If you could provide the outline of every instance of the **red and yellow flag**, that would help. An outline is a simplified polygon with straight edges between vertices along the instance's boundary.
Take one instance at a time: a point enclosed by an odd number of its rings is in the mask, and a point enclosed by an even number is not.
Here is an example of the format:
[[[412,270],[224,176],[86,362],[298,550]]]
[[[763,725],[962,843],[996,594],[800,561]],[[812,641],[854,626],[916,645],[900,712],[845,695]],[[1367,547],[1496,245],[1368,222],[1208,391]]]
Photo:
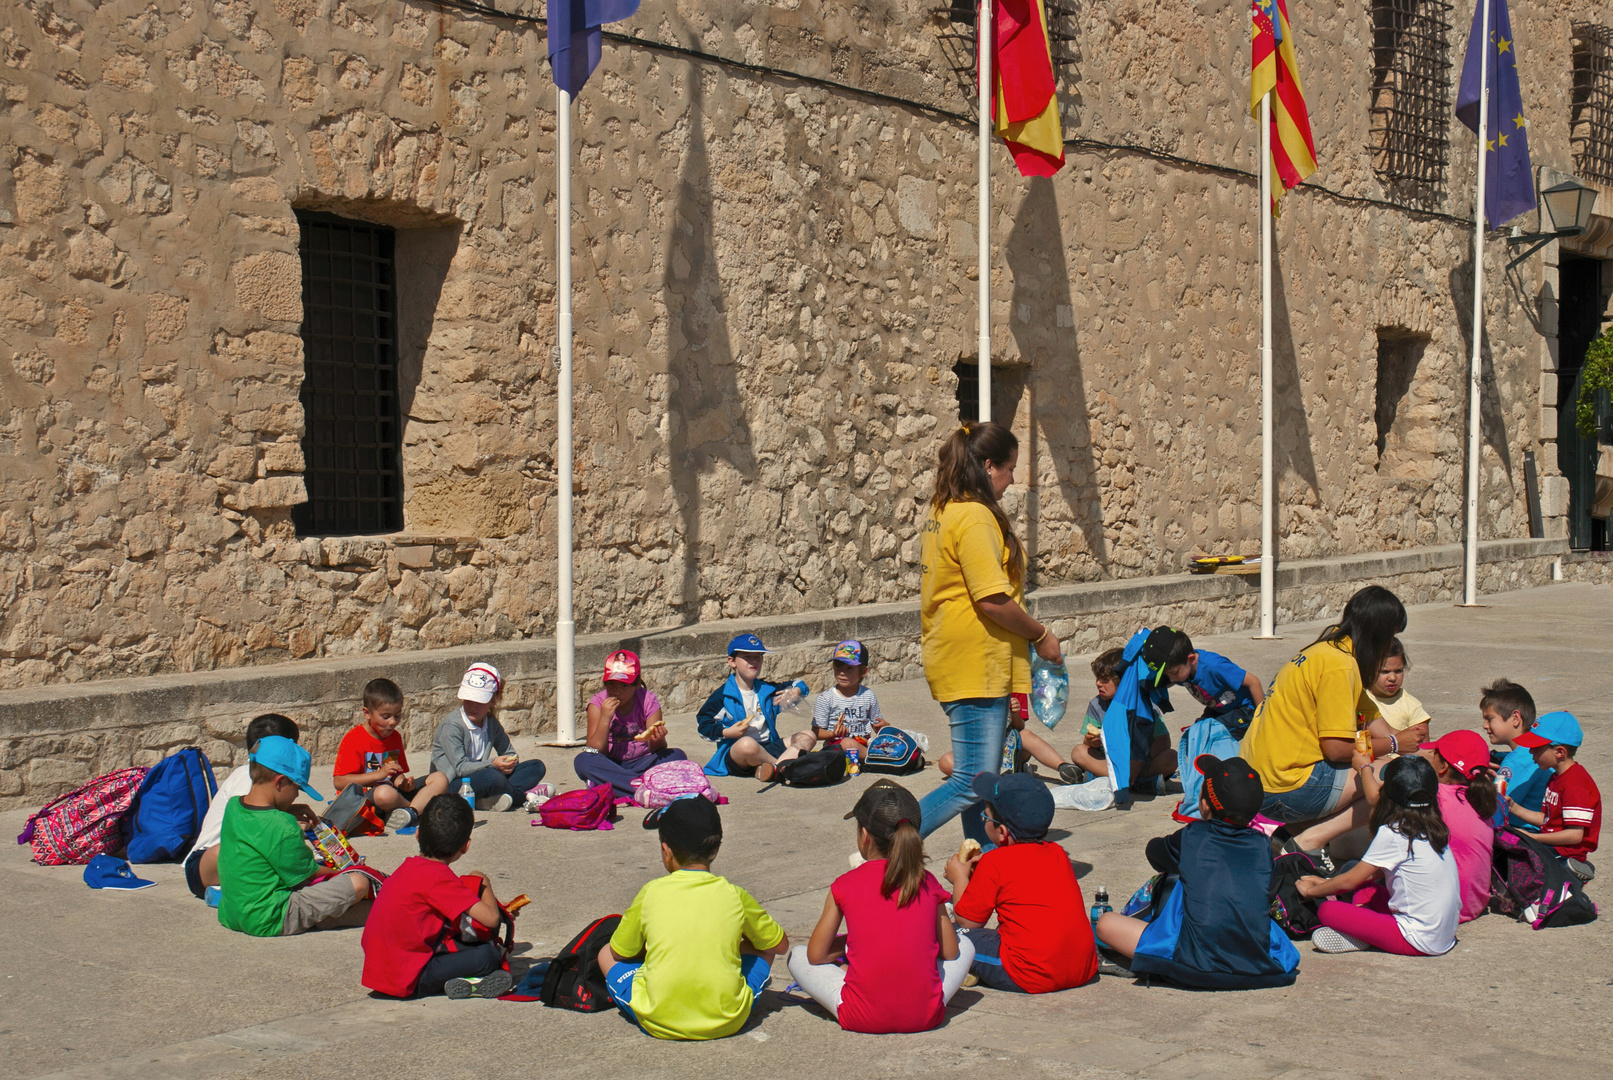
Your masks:
[[[993,38],[994,126],[996,134],[1005,141],[1022,176],[1051,176],[1064,166],[1064,149],[1043,0],[986,0],[993,3]]]
[[[1273,189],[1273,211],[1281,193],[1302,182],[1317,169],[1315,147],[1294,53],[1285,0],[1251,0],[1252,47],[1251,114],[1258,115],[1260,99],[1274,90],[1271,111],[1271,153],[1273,170],[1281,185],[1281,190]]]

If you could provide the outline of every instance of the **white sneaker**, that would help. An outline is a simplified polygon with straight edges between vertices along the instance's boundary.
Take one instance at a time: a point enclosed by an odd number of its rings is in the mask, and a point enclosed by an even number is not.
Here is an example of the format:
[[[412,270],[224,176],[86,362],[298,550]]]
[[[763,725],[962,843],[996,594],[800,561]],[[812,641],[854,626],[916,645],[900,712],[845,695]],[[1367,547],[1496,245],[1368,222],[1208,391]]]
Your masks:
[[[1317,951],[1328,953],[1343,953],[1369,950],[1370,946],[1366,942],[1327,927],[1318,927],[1312,934],[1312,944]]]
[[[386,826],[394,831],[416,823],[416,814],[409,808],[404,807],[393,810],[386,819]]]
[[[552,785],[543,784],[527,793],[524,803],[524,811],[529,812],[535,812],[552,797],[553,793]],[[544,788],[550,789],[547,793],[539,789]]]
[[[513,798],[507,794],[502,794],[496,797],[485,797],[476,799],[476,810],[498,812],[508,811],[513,804]]]

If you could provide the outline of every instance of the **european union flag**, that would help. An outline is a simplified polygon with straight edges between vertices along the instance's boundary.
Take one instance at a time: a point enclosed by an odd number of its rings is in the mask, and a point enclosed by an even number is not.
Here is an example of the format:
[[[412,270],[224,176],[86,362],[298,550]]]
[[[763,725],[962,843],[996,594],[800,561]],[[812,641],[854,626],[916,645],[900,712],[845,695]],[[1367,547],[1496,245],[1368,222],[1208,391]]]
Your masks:
[[[639,0],[550,0],[547,13],[548,54],[556,84],[574,97],[579,93],[601,58],[602,24],[630,18],[638,10]]]
[[[1484,212],[1491,228],[1496,228],[1537,206],[1527,140],[1527,122],[1522,111],[1514,41],[1506,0],[1478,0],[1491,5],[1488,68],[1489,110],[1486,139],[1486,192]],[[1483,31],[1483,6],[1476,6],[1457,98],[1456,116],[1476,133],[1479,125],[1481,42]]]

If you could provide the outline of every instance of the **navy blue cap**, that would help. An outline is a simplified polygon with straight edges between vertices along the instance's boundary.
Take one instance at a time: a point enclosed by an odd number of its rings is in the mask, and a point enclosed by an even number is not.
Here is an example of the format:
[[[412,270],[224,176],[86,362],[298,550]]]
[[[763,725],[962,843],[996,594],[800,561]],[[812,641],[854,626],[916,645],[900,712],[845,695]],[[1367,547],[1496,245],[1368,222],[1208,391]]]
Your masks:
[[[727,655],[731,656],[737,652],[766,653],[771,652],[764,645],[761,639],[756,634],[742,634],[733,638],[728,645]]]
[[[972,786],[975,794],[991,806],[998,821],[1009,829],[1017,840],[1037,840],[1044,836],[1052,821],[1054,810],[1053,798],[1046,785],[1039,779],[1026,773],[1013,773],[1002,775],[990,772],[976,774]]]

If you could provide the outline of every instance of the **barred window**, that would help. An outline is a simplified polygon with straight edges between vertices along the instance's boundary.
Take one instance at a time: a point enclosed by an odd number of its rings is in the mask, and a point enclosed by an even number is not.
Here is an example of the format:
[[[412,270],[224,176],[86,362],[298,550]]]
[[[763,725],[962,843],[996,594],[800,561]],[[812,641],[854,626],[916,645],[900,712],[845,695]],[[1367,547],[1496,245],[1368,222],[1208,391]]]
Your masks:
[[[1582,178],[1613,185],[1613,27],[1581,23],[1571,26],[1573,70],[1571,97],[1570,139],[1575,158],[1576,170]]]
[[[1370,100],[1372,165],[1390,197],[1415,206],[1433,207],[1443,199],[1448,160],[1451,88],[1449,45],[1451,5],[1443,0],[1370,0],[1373,25],[1373,70]]]
[[[296,508],[293,521],[302,535],[347,535],[398,531],[402,526],[402,485],[393,229],[316,212],[299,211],[305,376],[301,391],[305,422],[305,481],[310,501]]]

